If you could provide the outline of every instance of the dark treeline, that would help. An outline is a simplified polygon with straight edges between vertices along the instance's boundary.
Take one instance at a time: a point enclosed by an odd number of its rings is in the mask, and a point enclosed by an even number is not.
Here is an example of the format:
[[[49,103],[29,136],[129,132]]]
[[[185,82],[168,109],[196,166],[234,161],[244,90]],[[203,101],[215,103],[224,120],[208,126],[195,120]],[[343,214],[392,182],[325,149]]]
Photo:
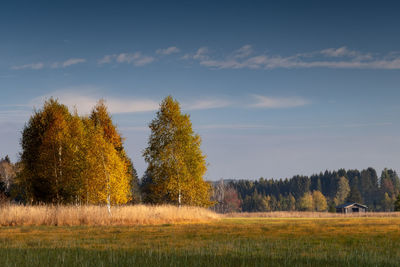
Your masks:
[[[222,180],[213,184],[212,209],[220,213],[233,212],[297,211],[335,211],[335,206],[348,202],[356,202],[367,205],[369,211],[400,211],[400,178],[393,169],[384,169],[379,176],[373,167],[363,170],[349,170],[327,171],[309,176],[296,175],[289,179],[267,179],[261,178],[257,180]],[[20,166],[11,162],[8,156],[0,159],[0,200],[21,201],[17,196],[11,194],[16,185],[15,180]],[[140,186],[135,188],[135,203],[147,203],[146,179],[142,178],[140,182]]]
[[[396,205],[396,201],[400,196],[400,181],[396,172],[391,169],[384,169],[380,175],[372,167],[361,171],[357,170],[347,170],[341,169],[337,171],[327,171],[309,176],[304,176],[296,175],[289,179],[267,179],[261,178],[255,181],[247,180],[231,180],[224,184],[220,182],[216,183],[214,192],[214,198],[217,203],[216,207],[217,211],[225,212],[234,211],[245,211],[249,212],[258,211],[288,211],[297,210],[334,211],[336,206],[348,202],[357,202],[367,205],[370,211],[394,211],[398,205]],[[232,197],[233,192],[230,192],[230,200],[223,200],[221,193],[222,187],[226,190],[235,190],[238,198]],[[240,202],[240,205],[235,204],[233,210],[228,204],[233,201],[235,203]]]

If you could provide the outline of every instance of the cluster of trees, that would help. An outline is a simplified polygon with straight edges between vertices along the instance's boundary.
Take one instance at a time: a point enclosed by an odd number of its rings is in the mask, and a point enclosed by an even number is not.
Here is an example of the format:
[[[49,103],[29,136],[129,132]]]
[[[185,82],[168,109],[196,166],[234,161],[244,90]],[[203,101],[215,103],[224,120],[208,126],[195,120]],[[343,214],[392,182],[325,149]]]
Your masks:
[[[148,145],[143,154],[149,166],[141,184],[132,162],[125,152],[122,138],[111,118],[104,101],[99,101],[89,116],[79,116],[76,111],[71,113],[66,106],[53,99],[46,101],[42,109],[36,110],[23,130],[21,141],[22,150],[19,162],[14,166],[7,157],[0,161],[0,189],[4,196],[14,200],[26,203],[85,204],[121,204],[142,202],[156,204],[167,203],[204,206],[210,206],[211,185],[203,180],[206,169],[205,157],[200,150],[201,138],[193,132],[189,116],[181,113],[179,103],[171,97],[167,97],[161,104],[156,117],[150,124],[151,133]]]
[[[17,193],[17,198],[29,203],[53,203],[118,204],[125,203],[132,199],[131,185],[137,181],[136,173],[130,160],[125,153],[121,136],[114,125],[103,101],[99,102],[93,109],[90,116],[80,117],[77,112],[71,113],[66,106],[53,99],[46,101],[43,108],[34,112],[23,131],[21,141],[22,151],[20,161],[21,169],[15,180]]]
[[[372,167],[361,171],[341,169],[337,171],[326,171],[323,173],[313,175],[309,177],[296,175],[290,179],[267,180],[263,178],[254,181],[246,180],[230,180],[225,187],[235,191],[238,198],[233,201],[239,203],[242,211],[291,211],[295,210],[304,211],[323,211],[327,210],[334,211],[336,206],[348,202],[356,202],[367,205],[370,211],[389,211],[400,210],[400,181],[396,171],[389,169],[384,169],[379,178],[376,172]],[[213,187],[218,188],[221,181]]]

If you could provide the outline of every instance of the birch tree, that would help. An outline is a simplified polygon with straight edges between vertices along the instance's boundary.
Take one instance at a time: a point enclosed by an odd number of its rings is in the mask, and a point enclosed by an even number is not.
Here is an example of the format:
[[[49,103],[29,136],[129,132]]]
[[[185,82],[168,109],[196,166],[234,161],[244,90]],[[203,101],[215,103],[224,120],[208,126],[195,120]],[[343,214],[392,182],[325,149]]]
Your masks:
[[[86,155],[88,167],[85,170],[85,182],[86,194],[83,195],[87,203],[94,204],[105,204],[109,207],[114,204],[124,204],[129,201],[131,195],[130,190],[129,178],[127,174],[127,165],[125,161],[120,158],[117,152],[112,145],[104,139],[101,131],[94,126],[90,131],[88,139],[90,150],[88,150]]]
[[[72,116],[69,112],[67,107],[59,103],[55,99],[51,99],[45,102],[44,107],[40,110],[36,111],[24,129],[21,142],[22,148],[21,161],[23,168],[19,178],[19,184],[24,187],[25,196],[36,202],[48,202],[59,203],[69,201],[76,195],[75,192],[71,192],[66,184],[70,182],[70,178],[75,164],[79,164],[79,161],[73,159],[74,155],[71,144],[71,124]],[[76,172],[75,176],[80,176]]]
[[[116,126],[113,122],[104,100],[100,100],[93,109],[90,115],[89,119],[98,130],[102,133],[104,140],[112,145],[118,156],[119,156],[126,166],[126,175],[123,177],[128,177],[131,189],[130,198],[135,203],[139,203],[139,181],[135,167],[131,160],[128,156],[124,148],[124,140],[121,135]]]
[[[172,203],[180,205],[210,206],[210,202],[211,186],[203,180],[206,170],[206,165],[205,156],[200,149],[201,141],[200,136],[194,133],[189,115],[181,113],[180,104],[169,95],[162,102],[155,118],[149,125],[151,132],[148,143],[148,147],[144,150],[143,155],[148,165],[147,173],[152,177],[152,182],[148,188],[151,195],[150,199],[155,203]]]

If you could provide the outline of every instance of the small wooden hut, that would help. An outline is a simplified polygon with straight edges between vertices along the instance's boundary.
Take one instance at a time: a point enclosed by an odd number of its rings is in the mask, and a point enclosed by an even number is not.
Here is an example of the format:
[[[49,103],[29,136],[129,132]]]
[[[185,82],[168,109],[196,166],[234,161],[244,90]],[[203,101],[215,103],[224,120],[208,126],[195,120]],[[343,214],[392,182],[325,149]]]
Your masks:
[[[352,203],[347,203],[340,205],[336,207],[336,212],[339,213],[345,213],[345,214],[349,213],[353,213],[366,212],[368,208],[367,206],[358,203],[354,203],[354,202]]]

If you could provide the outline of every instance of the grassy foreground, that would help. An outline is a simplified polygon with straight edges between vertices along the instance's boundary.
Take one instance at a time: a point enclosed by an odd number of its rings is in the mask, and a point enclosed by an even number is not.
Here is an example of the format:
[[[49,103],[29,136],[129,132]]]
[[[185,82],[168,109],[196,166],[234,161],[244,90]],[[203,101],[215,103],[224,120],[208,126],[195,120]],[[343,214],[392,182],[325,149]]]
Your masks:
[[[301,266],[305,265],[318,266],[398,266],[400,259],[400,217],[384,218],[373,217],[363,218],[349,217],[351,218],[226,218],[205,223],[121,226],[0,226],[0,266],[176,266]]]

